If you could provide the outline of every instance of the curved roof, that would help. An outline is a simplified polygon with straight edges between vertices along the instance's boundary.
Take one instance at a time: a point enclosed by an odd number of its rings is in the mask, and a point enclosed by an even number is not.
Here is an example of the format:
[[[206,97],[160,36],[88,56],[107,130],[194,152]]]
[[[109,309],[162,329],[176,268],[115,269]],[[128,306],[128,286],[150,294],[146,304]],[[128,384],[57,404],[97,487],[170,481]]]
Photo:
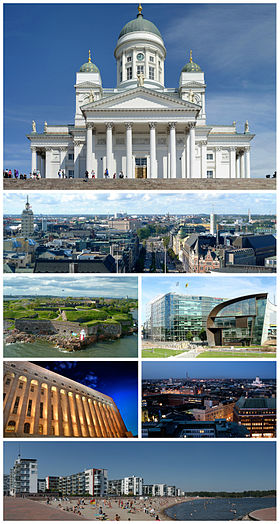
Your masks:
[[[136,19],[134,19],[128,22],[122,29],[119,35],[119,39],[123,36],[129,33],[134,32],[147,32],[155,34],[158,36],[162,39],[162,37],[160,32],[156,26],[150,21],[144,18],[140,11]]]
[[[253,298],[259,299],[266,298],[268,297],[268,293],[259,293],[255,294],[247,295],[240,297],[234,298],[223,302],[214,307],[209,314],[207,320],[207,327],[208,329],[212,327],[214,327],[213,320],[222,309],[228,306],[237,302],[247,300]]]

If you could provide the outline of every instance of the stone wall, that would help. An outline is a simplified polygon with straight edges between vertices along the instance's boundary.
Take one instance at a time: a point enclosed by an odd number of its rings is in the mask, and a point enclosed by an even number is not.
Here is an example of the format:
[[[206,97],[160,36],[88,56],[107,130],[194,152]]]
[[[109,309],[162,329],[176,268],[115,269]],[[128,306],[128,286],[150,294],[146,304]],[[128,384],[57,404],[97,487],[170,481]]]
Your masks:
[[[84,329],[87,335],[96,338],[94,339],[111,338],[119,338],[122,333],[121,323],[113,324],[101,322],[87,327],[76,322],[52,320],[43,320],[31,319],[15,319],[15,327],[18,331],[35,335],[50,335],[71,336],[72,332],[77,333]]]

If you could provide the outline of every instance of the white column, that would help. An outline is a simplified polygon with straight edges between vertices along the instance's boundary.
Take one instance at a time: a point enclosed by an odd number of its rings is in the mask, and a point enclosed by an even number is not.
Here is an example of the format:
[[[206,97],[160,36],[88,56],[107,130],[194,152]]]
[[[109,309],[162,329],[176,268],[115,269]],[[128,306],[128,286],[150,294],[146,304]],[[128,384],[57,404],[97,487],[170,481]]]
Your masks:
[[[51,168],[51,163],[52,149],[50,148],[46,148],[46,152],[45,169],[45,178],[54,178]]]
[[[156,178],[156,123],[152,122],[149,123],[150,131],[150,178]]]
[[[132,123],[126,123],[126,172],[127,178],[134,178],[132,170]]]
[[[250,178],[250,147],[246,147],[245,150],[245,178]]]
[[[145,71],[144,75],[145,79],[148,79],[149,77],[149,52],[147,48],[144,48],[145,60]]]
[[[240,152],[238,152],[238,154],[236,156],[236,178],[240,178]]]
[[[195,172],[195,123],[191,123],[189,124],[190,132],[190,178],[194,178]]]
[[[108,170],[110,176],[112,176],[112,133],[113,123],[111,122],[107,123],[106,124],[106,160],[107,164],[106,166]]]
[[[230,147],[230,178],[236,178],[236,148],[234,147]]]
[[[92,169],[92,124],[87,124],[86,143],[86,170],[90,173]]]
[[[169,123],[170,135],[170,178],[176,178],[176,126],[175,122],[171,122],[173,123]]]
[[[187,125],[186,130],[186,158],[185,162],[186,172],[186,178],[190,178],[190,137],[189,128]]]
[[[201,170],[200,177],[203,178],[207,178],[207,141],[202,141],[201,144]]]
[[[187,137],[185,133],[184,138],[184,145],[182,154],[181,159],[181,178],[186,178],[186,162],[187,156],[186,152],[187,146]]]
[[[79,162],[80,146],[80,142],[76,141],[74,141],[74,178],[79,178],[80,174]]]
[[[242,151],[240,161],[240,178],[245,178],[245,158],[244,151]]]
[[[37,166],[37,156],[36,147],[32,146],[31,148],[32,154],[32,163],[31,168],[32,174],[35,170],[36,172]]]

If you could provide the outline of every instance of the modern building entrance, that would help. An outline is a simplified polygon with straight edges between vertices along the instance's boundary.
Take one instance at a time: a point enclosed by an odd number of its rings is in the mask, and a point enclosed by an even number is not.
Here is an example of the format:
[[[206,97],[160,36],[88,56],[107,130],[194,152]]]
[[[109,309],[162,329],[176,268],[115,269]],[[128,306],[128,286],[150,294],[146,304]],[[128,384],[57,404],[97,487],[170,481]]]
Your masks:
[[[135,158],[135,178],[147,178],[147,159],[146,157],[144,158]]]

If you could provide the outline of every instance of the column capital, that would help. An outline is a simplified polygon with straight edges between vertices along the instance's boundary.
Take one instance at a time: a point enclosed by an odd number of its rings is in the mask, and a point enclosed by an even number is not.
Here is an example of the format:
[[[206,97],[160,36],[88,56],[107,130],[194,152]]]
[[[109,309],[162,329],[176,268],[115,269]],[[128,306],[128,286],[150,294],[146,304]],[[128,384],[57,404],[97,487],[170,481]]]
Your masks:
[[[31,151],[37,151],[37,147],[36,146],[32,146],[30,147]]]
[[[45,150],[48,151],[52,151],[52,147],[45,147]]]
[[[189,122],[187,126],[189,129],[195,128],[196,124],[196,122]]]
[[[80,140],[74,140],[74,145],[75,147],[78,146],[82,145],[84,143]]]
[[[221,151],[222,149],[223,148],[219,146],[215,146],[214,149],[216,151]]]
[[[60,146],[58,149],[61,151],[67,151],[68,150],[68,146]]]
[[[126,129],[132,129],[133,127],[133,123],[131,122],[127,122],[125,123]]]
[[[149,122],[149,125],[150,129],[155,129],[157,124],[156,122]]]
[[[114,125],[114,123],[112,122],[106,122],[105,124],[107,129],[112,129]]]
[[[87,123],[86,126],[87,129],[93,129],[94,127],[94,123]]]
[[[250,146],[245,146],[244,149],[245,153],[246,152],[250,151]]]
[[[176,127],[176,122],[169,122],[168,125],[169,129],[175,129]]]
[[[200,144],[203,146],[207,146],[207,141],[206,140],[202,140],[201,142],[200,140]]]
[[[229,149],[231,151],[236,151],[236,147],[234,146],[230,146]]]

